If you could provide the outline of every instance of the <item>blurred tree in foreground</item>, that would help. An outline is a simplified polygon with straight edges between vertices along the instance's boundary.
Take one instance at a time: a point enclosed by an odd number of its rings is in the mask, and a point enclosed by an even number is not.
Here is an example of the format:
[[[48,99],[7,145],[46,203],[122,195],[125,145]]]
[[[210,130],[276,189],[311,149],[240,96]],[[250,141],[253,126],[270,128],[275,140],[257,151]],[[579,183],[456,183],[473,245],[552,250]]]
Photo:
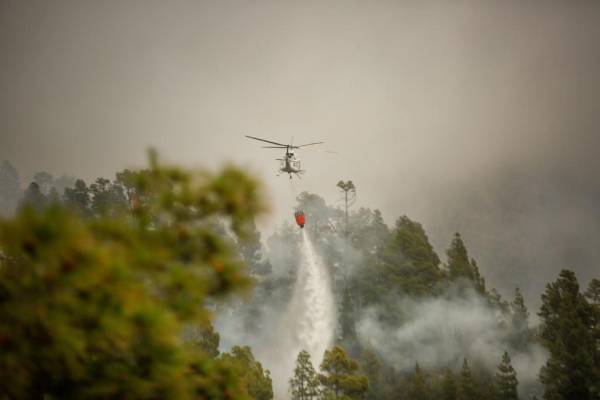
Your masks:
[[[231,166],[216,174],[204,172],[192,173],[181,169],[160,166],[152,156],[150,169],[131,176],[136,191],[145,199],[131,212],[123,208],[101,217],[86,220],[76,211],[54,204],[40,209],[36,203],[25,205],[13,219],[0,220],[0,398],[165,398],[246,399],[248,394],[235,369],[223,360],[182,339],[183,330],[195,325],[209,330],[210,316],[206,302],[242,289],[248,284],[240,259],[227,241],[214,230],[215,221],[228,220],[232,231],[243,239],[248,223],[265,208],[258,193],[257,182]],[[88,199],[73,192],[72,201],[84,205]]]

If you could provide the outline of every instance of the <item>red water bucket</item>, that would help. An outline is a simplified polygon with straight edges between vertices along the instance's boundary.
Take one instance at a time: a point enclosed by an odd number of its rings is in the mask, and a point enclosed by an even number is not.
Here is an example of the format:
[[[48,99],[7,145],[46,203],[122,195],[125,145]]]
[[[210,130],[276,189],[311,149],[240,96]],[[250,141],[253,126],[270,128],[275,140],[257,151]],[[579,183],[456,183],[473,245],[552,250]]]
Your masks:
[[[302,229],[304,227],[305,223],[305,216],[303,212],[302,211],[298,211],[294,214],[296,222]]]

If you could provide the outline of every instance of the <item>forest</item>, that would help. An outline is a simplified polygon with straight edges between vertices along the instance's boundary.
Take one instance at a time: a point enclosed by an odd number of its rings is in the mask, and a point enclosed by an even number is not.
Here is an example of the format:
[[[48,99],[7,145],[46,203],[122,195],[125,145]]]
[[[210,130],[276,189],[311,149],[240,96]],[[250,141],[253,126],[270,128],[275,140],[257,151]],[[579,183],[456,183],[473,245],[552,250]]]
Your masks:
[[[290,220],[281,224],[274,234],[264,241],[254,222],[268,210],[261,183],[232,165],[215,172],[163,165],[153,153],[146,169],[120,171],[113,179],[99,178],[92,182],[65,175],[57,178],[46,172],[36,173],[32,182],[21,182],[17,170],[6,160],[0,167],[0,392],[0,398],[256,399],[328,400],[333,399],[495,400],[536,399],[600,399],[600,278],[581,285],[569,265],[543,291],[540,309],[529,310],[518,286],[506,300],[487,283],[460,232],[450,238],[444,255],[435,251],[422,224],[399,212],[394,224],[387,225],[378,209],[360,208],[347,210],[331,205],[317,193],[300,192],[295,208],[305,212],[307,223],[303,231]],[[297,333],[289,318],[302,318],[292,311],[307,237],[325,271],[333,307],[331,332],[322,355],[289,345]]]

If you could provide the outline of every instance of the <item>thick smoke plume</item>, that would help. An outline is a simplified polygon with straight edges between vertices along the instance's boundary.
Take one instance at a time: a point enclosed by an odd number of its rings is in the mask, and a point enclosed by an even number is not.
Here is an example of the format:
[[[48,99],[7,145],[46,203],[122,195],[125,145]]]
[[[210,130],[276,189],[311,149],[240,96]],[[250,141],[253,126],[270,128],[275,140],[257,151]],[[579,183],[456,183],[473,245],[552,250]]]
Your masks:
[[[412,370],[417,362],[425,369],[435,369],[447,367],[457,370],[460,366],[464,357],[479,363],[493,371],[499,363],[502,353],[508,350],[522,388],[536,384],[537,375],[547,356],[546,351],[537,344],[530,345],[525,351],[516,351],[510,343],[510,330],[500,328],[505,322],[501,317],[482,297],[473,293],[468,296],[455,296],[418,301],[410,299],[401,299],[398,304],[405,321],[397,327],[384,326],[379,320],[375,309],[367,310],[358,321],[357,332],[362,343],[375,349],[385,361],[396,368],[407,372]]]

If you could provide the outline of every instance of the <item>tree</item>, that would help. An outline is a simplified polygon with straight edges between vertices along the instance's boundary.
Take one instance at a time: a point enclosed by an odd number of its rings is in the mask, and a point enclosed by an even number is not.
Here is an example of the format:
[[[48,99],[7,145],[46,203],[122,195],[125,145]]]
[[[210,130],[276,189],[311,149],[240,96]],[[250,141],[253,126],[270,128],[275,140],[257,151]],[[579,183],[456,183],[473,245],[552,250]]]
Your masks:
[[[36,182],[31,182],[27,189],[25,190],[24,195],[22,201],[23,206],[32,208],[38,210],[40,210],[46,206],[48,202],[46,196],[41,192],[40,187]]]
[[[129,209],[129,202],[126,197],[124,187],[118,183],[113,183],[109,180],[104,178],[97,178],[95,182],[90,187],[90,192],[92,196],[91,209],[96,215],[117,215]]]
[[[348,251],[345,264],[354,264],[355,273],[347,275],[347,289],[352,291],[348,304],[350,308],[349,313],[353,318],[366,306],[381,301],[381,295],[380,290],[383,284],[384,266],[384,252],[390,240],[390,230],[384,221],[380,211],[361,208],[350,215],[349,240],[352,248],[358,250],[359,254],[354,251]]]
[[[374,349],[370,347],[365,347],[360,356],[360,370],[368,377],[369,387],[365,397],[369,400],[378,400],[387,398],[388,394],[387,392],[389,388],[385,379],[384,365],[376,353]]]
[[[298,354],[294,371],[294,376],[290,380],[290,391],[292,396],[292,400],[309,400],[316,399],[319,394],[319,382],[317,374],[311,362],[309,353],[303,350]]]
[[[41,192],[45,195],[49,195],[50,191],[54,185],[54,176],[44,171],[34,173],[33,182],[37,183]]]
[[[518,287],[516,287],[513,301],[510,303],[512,332],[512,343],[515,348],[519,350],[525,350],[530,344],[532,339],[532,335],[529,328],[529,313],[525,304],[524,299]]]
[[[496,392],[496,396],[497,400],[519,400],[518,391],[518,381],[516,372],[512,366],[510,358],[507,352],[504,352],[501,363],[498,366],[494,381]]]
[[[449,369],[447,369],[444,374],[441,386],[441,400],[457,400],[457,385],[454,376],[453,372]]]
[[[409,388],[408,392],[411,400],[428,400],[430,397],[430,390],[428,386],[424,375],[417,362],[413,373],[409,379]]]
[[[589,303],[596,306],[600,306],[600,279],[595,278],[591,280],[585,293],[585,297],[588,299]]]
[[[111,398],[218,399],[250,399],[236,371],[221,360],[212,358],[200,349],[182,340],[183,332],[190,326],[207,327],[212,314],[206,305],[249,286],[237,253],[207,222],[216,218],[229,220],[234,235],[243,240],[247,222],[264,209],[256,182],[237,169],[229,167],[216,174],[203,171],[197,173],[159,165],[152,157],[150,173],[136,177],[137,185],[152,194],[144,205],[136,210],[134,218],[117,215],[84,220],[79,214],[57,204],[37,211],[26,206],[12,219],[0,221],[0,390],[2,398],[78,398],[101,399]]]
[[[76,178],[70,175],[63,174],[57,178],[54,179],[53,184],[59,194],[63,194],[66,188],[72,187],[75,185],[76,179]]]
[[[479,399],[478,394],[476,390],[470,367],[466,358],[464,358],[463,363],[462,370],[461,368],[459,383],[457,393],[457,400],[475,400]]]
[[[386,263],[384,277],[384,281],[410,294],[417,295],[426,295],[434,293],[434,289],[442,274],[439,268],[440,261],[431,244],[421,224],[413,221],[404,215],[396,221],[396,226],[385,252]]]
[[[47,200],[49,204],[53,204],[60,203],[61,199],[61,198],[56,188],[54,187],[52,187],[49,192],[47,196]]]
[[[10,215],[16,208],[19,202],[21,196],[21,192],[19,178],[17,171],[8,161],[3,161],[0,167],[0,214]]]
[[[542,305],[538,314],[542,321],[540,332],[540,338],[550,354],[540,373],[540,380],[545,387],[544,398],[548,400],[560,400],[575,399],[586,400],[596,399],[599,395],[600,369],[598,354],[599,350],[597,341],[594,337],[594,327],[597,323],[597,315],[592,307],[580,292],[577,279],[573,271],[563,270],[556,281],[547,285],[546,290],[542,296]]]
[[[524,299],[518,286],[515,290],[514,298],[510,305],[512,313],[512,322],[513,328],[519,331],[524,331],[529,329],[528,321],[529,313],[525,304]]]
[[[331,220],[335,215],[336,211],[328,206],[323,198],[315,194],[307,192],[301,192],[297,197],[298,209],[302,210],[306,217],[307,224],[305,228],[308,228],[316,237],[328,231],[331,231]]]
[[[349,221],[349,225],[350,241],[353,247],[361,251],[362,255],[370,261],[374,261],[382,255],[384,249],[390,238],[390,230],[384,221],[380,211],[361,207],[360,209],[350,214]]]
[[[186,336],[186,341],[195,347],[205,352],[209,357],[214,358],[219,355],[219,349],[220,337],[219,333],[215,331],[213,325],[209,323],[210,324],[191,326]]]
[[[268,370],[264,370],[260,362],[256,361],[249,347],[245,346],[234,346],[229,353],[225,353],[221,354],[220,359],[238,375],[243,387],[252,400],[269,400],[273,399],[272,381]]]
[[[65,205],[69,207],[77,210],[82,216],[86,217],[91,215],[90,205],[91,203],[90,192],[85,182],[81,179],[77,179],[75,183],[73,188],[65,188],[63,198]]]
[[[325,351],[323,360],[320,367],[321,371],[319,375],[319,380],[323,388],[324,395],[326,399],[341,399],[346,400],[357,399],[361,399],[369,388],[368,380],[366,376],[357,374],[359,367],[358,363],[354,360],[348,357],[345,351],[339,345],[333,348]]]
[[[447,267],[450,279],[455,281],[461,278],[470,281],[474,288],[481,293],[485,293],[485,283],[479,272],[478,267],[474,259],[470,259],[466,248],[458,231],[454,236],[449,249],[447,251],[447,255],[448,259],[447,263]]]
[[[356,188],[352,181],[345,182],[341,180],[336,185],[340,190],[343,195],[344,204],[345,220],[345,225],[344,229],[345,237],[348,238],[349,234],[349,212],[348,214],[349,207],[353,205],[356,199]]]

